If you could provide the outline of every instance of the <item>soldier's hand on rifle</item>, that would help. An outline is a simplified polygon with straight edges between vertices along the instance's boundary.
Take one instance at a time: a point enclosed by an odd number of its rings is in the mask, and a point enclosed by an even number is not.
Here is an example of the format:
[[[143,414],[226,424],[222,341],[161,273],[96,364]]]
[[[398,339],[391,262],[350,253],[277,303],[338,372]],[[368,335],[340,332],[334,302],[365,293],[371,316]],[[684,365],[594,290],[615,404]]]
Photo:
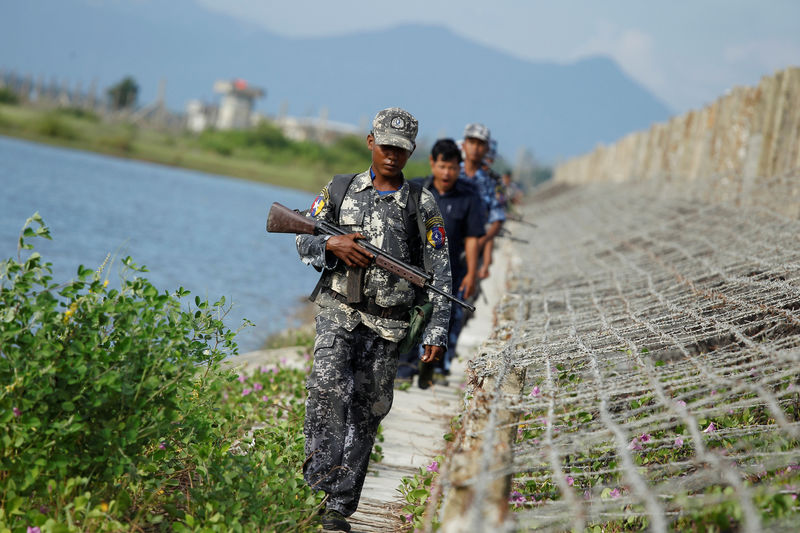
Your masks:
[[[331,236],[326,243],[326,249],[345,262],[347,266],[367,267],[374,255],[355,242],[359,239],[366,239],[361,233],[351,233],[353,234]]]
[[[428,345],[424,345],[424,352],[420,358],[422,362],[428,363],[433,362],[439,360],[446,350],[442,346]]]

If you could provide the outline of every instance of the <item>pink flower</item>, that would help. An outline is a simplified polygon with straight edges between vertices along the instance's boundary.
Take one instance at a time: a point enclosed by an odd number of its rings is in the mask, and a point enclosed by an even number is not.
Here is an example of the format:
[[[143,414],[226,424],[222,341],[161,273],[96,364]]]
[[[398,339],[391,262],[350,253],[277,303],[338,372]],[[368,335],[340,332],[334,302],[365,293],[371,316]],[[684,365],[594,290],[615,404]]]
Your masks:
[[[614,488],[609,494],[609,496],[612,498],[618,498],[621,496],[621,492],[618,488]]]
[[[261,366],[260,369],[260,373],[265,373],[269,372],[269,371],[268,367],[264,366]]]
[[[246,380],[246,376],[243,374],[239,374],[237,379],[240,383],[244,383]]]
[[[711,394],[712,396],[717,394],[717,390],[716,389],[712,389],[710,392],[710,396]]]
[[[305,361],[309,361],[311,359],[311,355],[309,353],[305,353],[303,357]]]
[[[711,422],[707,428],[702,431],[705,433],[711,433],[716,431],[716,428],[713,422]]]
[[[21,414],[21,412],[19,408],[15,406],[14,406],[12,410],[14,417],[19,417]]]
[[[638,437],[634,437],[629,444],[628,449],[631,450],[642,450],[642,447],[640,443]]]
[[[682,407],[686,407],[686,402],[682,400],[678,400],[675,402],[678,406]]]
[[[406,522],[410,522],[409,523],[413,521],[413,515],[411,514],[406,514],[404,518],[405,518]]]
[[[276,374],[280,371],[279,370],[277,367],[273,367],[272,369],[272,373],[275,374]]]
[[[677,448],[675,449],[682,447],[684,443],[683,439],[681,437],[677,437],[674,442],[673,447],[673,448]]]
[[[268,397],[265,395],[264,394],[261,398],[261,401],[266,402],[268,401]]]
[[[250,394],[253,391],[249,388],[244,388],[242,391],[242,396],[246,396]]]
[[[286,365],[287,361],[288,360],[284,357],[283,356],[280,360],[280,362],[282,365]]]
[[[571,476],[567,475],[566,478],[566,482],[568,485],[569,486],[573,486],[574,484],[574,478]]]
[[[584,492],[583,497],[584,495],[584,499],[588,500],[591,499],[591,491],[588,489],[587,488]]]
[[[541,393],[541,391],[539,387],[538,386],[534,386],[531,391],[529,395],[531,397],[539,397]]]
[[[259,382],[255,382],[257,383],[254,383],[253,388],[254,391],[259,391],[263,389],[263,385]]]
[[[34,527],[28,526],[27,529],[26,533],[41,533],[40,528],[37,526],[32,526]]]
[[[509,503],[512,503],[516,505],[519,505],[527,502],[527,498],[518,491],[513,490],[509,497]]]
[[[645,443],[650,441],[651,439],[651,435],[646,433],[643,433],[639,438],[640,442]]]
[[[438,467],[439,466],[437,461],[433,461],[431,464],[426,467],[428,472],[434,472],[438,473],[439,472]]]
[[[163,441],[159,443],[159,449],[164,450],[166,449],[166,445]]]

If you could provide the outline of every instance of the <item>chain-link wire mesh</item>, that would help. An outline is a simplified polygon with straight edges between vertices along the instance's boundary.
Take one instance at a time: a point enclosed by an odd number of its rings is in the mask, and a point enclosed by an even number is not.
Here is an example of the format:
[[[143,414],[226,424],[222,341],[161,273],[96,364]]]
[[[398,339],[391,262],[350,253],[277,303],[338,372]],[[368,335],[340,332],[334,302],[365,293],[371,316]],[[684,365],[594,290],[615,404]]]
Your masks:
[[[497,308],[498,324],[492,339],[471,365],[479,378],[491,377],[524,367],[527,379],[520,394],[488,390],[490,413],[510,412],[518,416],[512,427],[495,423],[493,416],[476,437],[490,443],[498,433],[516,429],[510,463],[502,469],[483,469],[470,481],[475,489],[469,528],[485,531],[484,488],[490,480],[512,473],[511,515],[515,529],[578,530],[599,525],[606,531],[647,528],[653,531],[694,529],[791,530],[800,522],[800,340],[800,222],[761,210],[695,203],[675,197],[654,196],[645,186],[628,184],[552,188],[536,197],[524,215],[539,226],[525,237],[532,243],[514,251],[508,293]],[[482,461],[495,450],[487,444]]]

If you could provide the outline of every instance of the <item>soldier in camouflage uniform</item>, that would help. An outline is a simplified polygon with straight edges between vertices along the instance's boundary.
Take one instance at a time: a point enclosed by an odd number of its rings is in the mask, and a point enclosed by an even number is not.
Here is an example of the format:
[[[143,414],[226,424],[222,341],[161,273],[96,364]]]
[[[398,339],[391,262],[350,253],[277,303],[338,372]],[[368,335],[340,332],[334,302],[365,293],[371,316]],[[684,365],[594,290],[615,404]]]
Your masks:
[[[421,266],[426,263],[434,275],[431,283],[446,293],[452,291],[448,248],[442,219],[435,200],[429,191],[422,189],[417,206],[427,232],[423,244],[418,223],[410,224],[404,210],[410,200],[410,188],[401,171],[415,147],[417,121],[410,113],[398,108],[388,108],[376,114],[367,143],[373,155],[370,169],[354,176],[348,186],[335,220],[336,207],[330,195],[332,180],[315,199],[307,216],[326,219],[351,233],[341,236],[297,235],[297,248],[303,262],[323,271],[319,291],[315,290],[314,301],[320,306],[316,319],[316,336],[313,367],[307,381],[304,479],[315,489],[324,490],[328,495],[323,528],[350,530],[344,518],[356,511],[378,425],[390,409],[393,398],[393,383],[398,362],[397,344],[406,334],[410,309],[417,298],[418,289],[406,281],[370,263],[372,255],[356,242],[365,239],[398,259]],[[426,291],[435,308],[423,334],[423,361],[436,361],[446,350],[450,302],[431,291]]]

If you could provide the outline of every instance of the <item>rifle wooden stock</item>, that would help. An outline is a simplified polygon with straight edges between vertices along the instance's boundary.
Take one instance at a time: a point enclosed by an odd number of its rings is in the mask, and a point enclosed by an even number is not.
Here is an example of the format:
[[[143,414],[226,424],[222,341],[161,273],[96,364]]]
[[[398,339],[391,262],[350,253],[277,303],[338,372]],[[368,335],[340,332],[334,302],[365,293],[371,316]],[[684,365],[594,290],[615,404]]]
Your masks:
[[[316,225],[314,220],[308,218],[296,211],[290,209],[275,201],[270,208],[267,220],[266,231],[273,233],[316,234]]]
[[[269,211],[266,226],[267,232],[278,233],[341,235],[345,235],[348,233],[337,226],[322,220],[316,221],[305,216],[274,201]],[[441,290],[430,283],[431,276],[422,270],[393,257],[367,241],[358,240],[358,244],[373,254],[376,265],[419,287],[428,289],[474,312],[476,308],[468,303]]]

